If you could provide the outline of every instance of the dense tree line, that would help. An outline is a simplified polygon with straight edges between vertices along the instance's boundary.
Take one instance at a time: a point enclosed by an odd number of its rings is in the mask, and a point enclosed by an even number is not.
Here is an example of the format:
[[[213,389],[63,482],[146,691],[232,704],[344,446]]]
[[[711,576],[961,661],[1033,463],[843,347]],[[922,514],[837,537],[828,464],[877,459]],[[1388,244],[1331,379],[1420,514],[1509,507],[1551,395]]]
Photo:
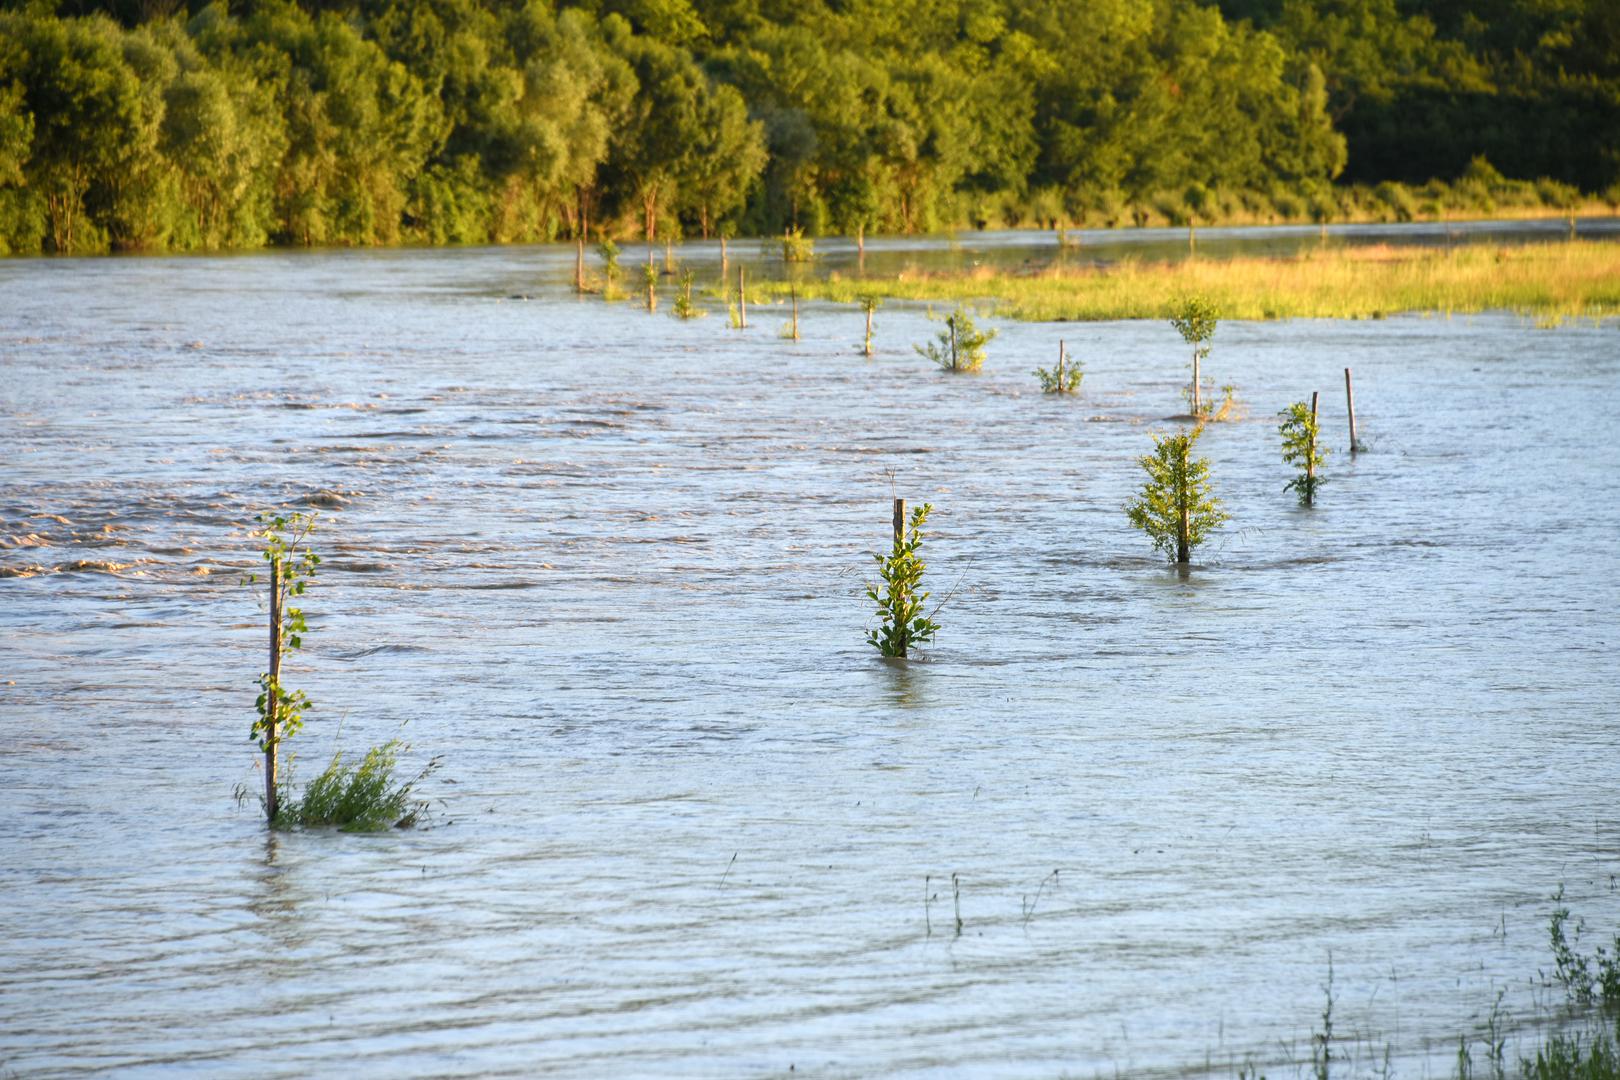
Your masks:
[[[1491,18],[1456,0],[1409,12],[1386,0],[1086,0],[595,0],[559,5],[540,0],[224,0],[184,7],[181,0],[0,0],[0,249],[17,252],[236,248],[262,245],[541,240],[606,230],[655,236],[772,232],[793,224],[809,232],[914,231],[962,224],[1120,221],[1148,213],[1192,221],[1246,198],[1293,213],[1332,214],[1332,181],[1346,171],[1364,181],[1496,173],[1478,153],[1518,175],[1546,175],[1597,190],[1620,179],[1616,0],[1490,0]]]

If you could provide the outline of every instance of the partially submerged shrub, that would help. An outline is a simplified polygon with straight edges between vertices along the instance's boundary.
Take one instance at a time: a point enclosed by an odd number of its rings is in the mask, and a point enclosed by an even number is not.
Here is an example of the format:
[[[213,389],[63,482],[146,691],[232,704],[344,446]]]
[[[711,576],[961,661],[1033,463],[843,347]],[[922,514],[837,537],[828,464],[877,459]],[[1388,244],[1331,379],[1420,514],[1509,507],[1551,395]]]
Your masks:
[[[1611,950],[1599,945],[1593,957],[1577,951],[1584,924],[1578,920],[1573,924],[1573,934],[1568,930],[1571,911],[1563,902],[1564,892],[1562,885],[1553,899],[1558,905],[1551,914],[1549,922],[1550,943],[1555,963],[1554,976],[1564,987],[1571,1000],[1581,1005],[1600,1004],[1609,1010],[1620,1010],[1620,935],[1616,935]]]
[[[1129,520],[1150,537],[1156,549],[1162,551],[1175,563],[1188,563],[1192,551],[1229,518],[1211,491],[1208,459],[1192,459],[1191,451],[1204,430],[1199,426],[1189,433],[1154,437],[1155,452],[1140,458],[1139,462],[1148,475],[1140,495],[1125,507]]]
[[[1051,371],[1039,367],[1033,371],[1041,383],[1043,394],[1065,394],[1078,392],[1084,374],[1082,362],[1070,362],[1061,341],[1059,355],[1055,369]]]
[[[945,370],[952,372],[976,372],[981,369],[986,356],[985,347],[996,335],[996,329],[979,331],[967,307],[959,305],[954,312],[945,318],[946,328],[937,335],[936,341],[923,346],[913,346],[917,352]]]
[[[1298,493],[1301,504],[1309,506],[1313,504],[1315,492],[1322,482],[1319,472],[1325,452],[1318,448],[1318,423],[1315,409],[1303,402],[1296,402],[1279,412],[1279,431],[1283,440],[1283,461],[1297,468],[1298,473],[1284,488]]]
[[[939,627],[923,609],[930,594],[920,588],[925,566],[918,553],[923,537],[923,528],[932,509],[931,503],[912,509],[908,524],[894,539],[892,551],[888,556],[877,554],[882,591],[876,583],[865,590],[881,621],[880,628],[868,631],[868,641],[886,657],[907,657],[909,645],[930,642]]]
[[[784,230],[781,246],[783,260],[787,263],[810,262],[814,257],[814,241],[805,235],[801,227],[793,226]]]
[[[708,313],[693,302],[692,295],[694,272],[690,269],[682,269],[679,280],[680,285],[673,311],[676,316],[684,320],[699,318],[704,316]]]
[[[650,258],[642,267],[642,275],[645,291],[645,304],[648,312],[655,312],[657,306],[656,287],[659,277],[659,272]]]
[[[283,827],[335,827],[348,832],[367,832],[409,827],[419,823],[425,813],[428,802],[413,797],[413,788],[439,767],[439,759],[433,759],[412,779],[397,783],[394,776],[400,752],[410,749],[396,739],[370,749],[358,764],[347,763],[341,750],[336,753],[324,771],[308,784],[301,799],[286,801],[275,823]]]
[[[864,293],[857,296],[857,301],[863,308],[865,315],[865,326],[863,354],[868,357],[873,356],[872,338],[874,313],[882,305],[882,299],[876,293]]]

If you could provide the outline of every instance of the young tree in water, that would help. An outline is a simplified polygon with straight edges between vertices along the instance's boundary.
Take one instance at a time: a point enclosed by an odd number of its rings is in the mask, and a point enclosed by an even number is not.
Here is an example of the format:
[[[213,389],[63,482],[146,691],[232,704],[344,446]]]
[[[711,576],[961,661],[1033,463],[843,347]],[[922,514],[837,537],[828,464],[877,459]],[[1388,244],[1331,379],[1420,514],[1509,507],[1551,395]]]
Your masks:
[[[1210,352],[1209,342],[1217,329],[1219,313],[1214,304],[1202,296],[1193,296],[1183,300],[1171,322],[1186,343],[1192,346],[1192,378],[1189,401],[1194,416],[1202,419],[1208,411],[1201,396],[1201,362]]]
[[[1312,403],[1296,402],[1279,412],[1279,432],[1282,437],[1284,462],[1295,467],[1299,473],[1285,486],[1285,490],[1296,491],[1302,505],[1309,506],[1314,504],[1314,494],[1323,481],[1319,473],[1326,452],[1318,447],[1318,424],[1314,394]]]
[[[1204,429],[1200,426],[1189,433],[1154,437],[1155,452],[1141,457],[1139,462],[1148,475],[1139,496],[1125,507],[1131,523],[1148,535],[1155,547],[1179,565],[1188,563],[1193,550],[1229,519],[1211,490],[1208,459],[1192,459],[1191,452]]]
[[[260,693],[256,703],[257,717],[250,731],[264,755],[265,789],[264,802],[268,820],[274,823],[279,813],[282,781],[278,774],[279,745],[300,730],[304,713],[312,706],[303,691],[289,691],[281,680],[282,661],[287,653],[300,648],[307,628],[302,608],[290,606],[290,601],[303,595],[321,560],[307,545],[314,526],[312,514],[295,513],[287,515],[262,516],[259,536],[265,542],[261,557],[269,564],[270,642],[268,670],[259,676]],[[248,582],[257,582],[257,575],[249,575]]]

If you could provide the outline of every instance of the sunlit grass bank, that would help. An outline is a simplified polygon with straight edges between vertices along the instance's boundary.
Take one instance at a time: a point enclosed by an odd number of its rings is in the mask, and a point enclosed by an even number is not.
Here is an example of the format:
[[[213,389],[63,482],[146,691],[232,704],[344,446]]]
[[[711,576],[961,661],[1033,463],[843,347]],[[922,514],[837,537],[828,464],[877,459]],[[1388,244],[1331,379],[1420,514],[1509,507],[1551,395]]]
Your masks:
[[[1172,262],[1126,261],[1104,266],[1052,266],[1026,272],[983,271],[935,273],[904,272],[893,278],[839,278],[798,284],[799,296],[854,303],[862,293],[919,301],[984,303],[1002,317],[1031,321],[1062,320],[1169,319],[1176,301],[1194,293],[1212,299],[1224,318],[1252,320],[1295,318],[1375,318],[1402,312],[1468,313],[1502,310],[1551,321],[1572,317],[1605,317],[1620,314],[1620,243],[1572,241],[1539,245],[1462,247],[1449,250],[1384,246],[1326,248],[1291,257],[1191,258]],[[772,294],[785,295],[786,284],[765,286]]]

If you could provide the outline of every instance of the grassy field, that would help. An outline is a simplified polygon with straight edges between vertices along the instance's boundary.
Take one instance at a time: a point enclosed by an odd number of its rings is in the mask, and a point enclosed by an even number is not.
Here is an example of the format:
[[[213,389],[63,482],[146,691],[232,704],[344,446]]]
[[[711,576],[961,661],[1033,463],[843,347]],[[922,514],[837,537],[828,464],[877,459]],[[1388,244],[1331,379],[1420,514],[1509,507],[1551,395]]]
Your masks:
[[[1296,318],[1377,318],[1402,312],[1469,313],[1503,309],[1553,324],[1565,318],[1620,316],[1620,243],[1578,241],[1516,246],[1473,245],[1449,250],[1382,246],[1322,249],[1294,257],[1191,258],[1169,262],[1127,261],[1100,267],[1052,267],[1024,273],[983,270],[935,274],[904,272],[894,278],[839,278],[798,283],[799,297],[853,303],[862,293],[907,300],[975,303],[1003,317],[1028,321],[1142,319],[1167,319],[1180,298],[1200,294],[1215,302],[1223,318],[1253,320]],[[786,283],[770,283],[760,287],[772,296],[786,296]]]

